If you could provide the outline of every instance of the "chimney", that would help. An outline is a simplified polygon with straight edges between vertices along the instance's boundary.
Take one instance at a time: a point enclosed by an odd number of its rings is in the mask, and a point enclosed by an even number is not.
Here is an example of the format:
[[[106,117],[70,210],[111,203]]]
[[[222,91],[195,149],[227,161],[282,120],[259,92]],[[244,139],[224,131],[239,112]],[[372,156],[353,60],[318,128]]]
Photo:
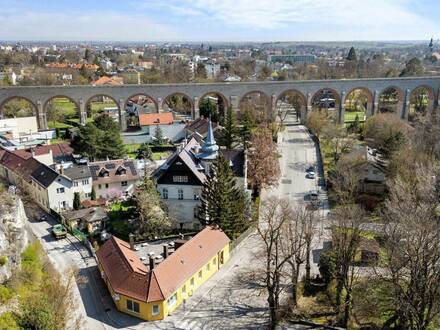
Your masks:
[[[163,244],[163,256],[165,260],[168,256],[169,255],[168,246],[166,243],[164,246]]]
[[[129,235],[129,239],[130,249],[133,250],[135,249],[134,242],[134,234],[130,233]]]
[[[61,165],[59,171],[60,174],[63,175],[64,175],[64,169],[63,165]]]
[[[149,266],[151,272],[154,268],[155,266],[155,263],[154,256],[150,256],[149,261]]]

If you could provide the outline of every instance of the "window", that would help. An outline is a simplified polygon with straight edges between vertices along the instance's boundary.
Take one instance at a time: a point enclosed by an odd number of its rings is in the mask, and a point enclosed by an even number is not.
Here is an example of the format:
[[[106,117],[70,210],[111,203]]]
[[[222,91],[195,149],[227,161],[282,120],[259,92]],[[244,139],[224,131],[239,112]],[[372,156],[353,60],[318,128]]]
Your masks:
[[[158,305],[153,305],[152,308],[152,315],[155,316],[160,314],[160,306]]]
[[[65,191],[65,189],[63,188],[57,188],[57,193],[60,194],[64,193]]]
[[[191,278],[190,283],[191,286],[194,286],[194,278],[195,277]]]
[[[206,270],[209,271],[210,271],[210,264],[209,262],[206,266]]]
[[[89,179],[86,179],[82,180],[82,185],[88,185],[89,183]]]
[[[185,284],[182,288],[182,293],[186,294],[186,286]]]
[[[217,262],[216,258],[214,258],[213,261],[213,265],[215,266]]]
[[[188,176],[173,176],[173,182],[187,183],[188,181]]]
[[[193,212],[194,216],[194,218],[198,218],[199,212],[199,207],[197,206],[195,206],[193,210],[194,214]]]
[[[168,306],[174,306],[175,302],[176,304],[177,298],[177,293],[176,293],[167,300]]]
[[[76,181],[74,181],[73,184],[74,187],[78,187],[78,182]]]
[[[119,170],[117,174],[120,175],[126,175],[126,170],[124,169],[120,169],[122,170]]]
[[[98,189],[101,189],[102,187],[102,185],[100,183],[98,186]]]
[[[168,199],[168,189],[164,188],[162,191],[162,195],[163,199]]]
[[[202,270],[200,270],[198,274],[199,279],[203,278],[202,277]]]
[[[140,311],[140,308],[139,303],[129,300],[126,301],[127,305],[127,310],[137,313],[141,312]]]
[[[107,182],[105,185],[105,188],[109,188],[109,184]]]
[[[183,200],[183,190],[182,189],[178,189],[178,198],[179,200]]]
[[[127,181],[122,181],[121,184],[121,186],[127,186],[128,185]]]

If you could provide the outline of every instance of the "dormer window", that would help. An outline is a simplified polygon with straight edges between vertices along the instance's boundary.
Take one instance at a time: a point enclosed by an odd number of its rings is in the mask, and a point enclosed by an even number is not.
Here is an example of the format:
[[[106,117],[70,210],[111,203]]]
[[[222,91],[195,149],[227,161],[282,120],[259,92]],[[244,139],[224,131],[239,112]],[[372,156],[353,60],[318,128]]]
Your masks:
[[[117,169],[116,174],[119,175],[126,175],[127,172],[125,168],[121,166]]]
[[[101,168],[100,172],[99,170],[99,176],[104,177],[108,177],[109,175],[109,171],[104,168]]]

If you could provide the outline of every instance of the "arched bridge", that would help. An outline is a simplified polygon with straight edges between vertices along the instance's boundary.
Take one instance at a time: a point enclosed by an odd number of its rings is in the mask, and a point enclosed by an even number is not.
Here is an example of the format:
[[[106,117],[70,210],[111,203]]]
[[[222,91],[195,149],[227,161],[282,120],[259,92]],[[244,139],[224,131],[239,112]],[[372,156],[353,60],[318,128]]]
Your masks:
[[[311,110],[315,96],[324,90],[328,90],[336,101],[335,109],[339,122],[343,121],[345,110],[345,101],[348,95],[354,90],[360,89],[364,91],[367,99],[366,116],[370,116],[379,111],[379,96],[391,88],[395,91],[398,98],[397,113],[401,118],[407,118],[409,110],[410,98],[412,92],[421,87],[429,92],[428,112],[438,108],[440,93],[440,77],[409,77],[407,78],[387,78],[297,81],[269,82],[257,82],[189,84],[160,84],[138,85],[102,86],[52,86],[0,87],[0,112],[5,103],[11,99],[17,97],[25,99],[34,106],[40,129],[47,129],[47,110],[49,101],[55,97],[65,97],[74,102],[79,110],[81,123],[85,124],[87,117],[86,106],[90,100],[97,96],[104,96],[114,100],[118,107],[121,127],[123,127],[122,112],[130,98],[136,95],[145,95],[153,100],[157,112],[162,111],[164,101],[168,96],[176,93],[185,95],[190,101],[192,108],[192,117],[196,119],[199,115],[199,103],[206,95],[214,93],[220,96],[227,106],[231,106],[233,110],[238,111],[241,101],[253,92],[257,92],[266,102],[269,116],[274,116],[276,104],[280,97],[288,91],[296,92],[303,105],[300,111],[302,121]]]

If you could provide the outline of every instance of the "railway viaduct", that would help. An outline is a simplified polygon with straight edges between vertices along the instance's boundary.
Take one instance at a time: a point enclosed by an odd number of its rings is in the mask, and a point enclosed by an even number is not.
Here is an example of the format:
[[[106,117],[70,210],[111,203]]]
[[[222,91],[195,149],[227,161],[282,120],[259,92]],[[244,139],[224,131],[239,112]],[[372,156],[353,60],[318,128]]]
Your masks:
[[[34,113],[37,117],[40,129],[47,129],[47,106],[50,100],[56,97],[65,97],[74,102],[79,110],[81,124],[85,124],[87,117],[86,105],[96,96],[103,96],[113,99],[119,108],[120,127],[123,128],[122,113],[129,99],[136,95],[146,95],[154,102],[156,111],[162,111],[164,100],[169,96],[175,94],[183,94],[191,101],[192,111],[192,118],[197,118],[199,114],[199,103],[206,95],[214,93],[221,97],[227,106],[231,106],[234,111],[238,111],[241,101],[251,94],[257,92],[266,100],[268,116],[274,116],[277,102],[283,94],[289,91],[294,91],[301,98],[303,106],[300,112],[302,122],[312,108],[312,101],[317,94],[324,90],[329,90],[337,101],[337,115],[339,122],[343,121],[345,110],[345,100],[352,90],[363,89],[368,98],[366,117],[370,116],[378,112],[380,94],[391,88],[397,92],[399,99],[397,106],[397,114],[404,119],[408,116],[411,92],[421,87],[428,91],[429,97],[428,111],[436,110],[440,102],[440,77],[425,77],[389,78],[359,79],[321,80],[264,82],[207,83],[131,85],[109,86],[92,86],[88,85],[76,86],[54,86],[0,87],[0,111],[8,100],[18,97],[25,99],[34,106]]]

